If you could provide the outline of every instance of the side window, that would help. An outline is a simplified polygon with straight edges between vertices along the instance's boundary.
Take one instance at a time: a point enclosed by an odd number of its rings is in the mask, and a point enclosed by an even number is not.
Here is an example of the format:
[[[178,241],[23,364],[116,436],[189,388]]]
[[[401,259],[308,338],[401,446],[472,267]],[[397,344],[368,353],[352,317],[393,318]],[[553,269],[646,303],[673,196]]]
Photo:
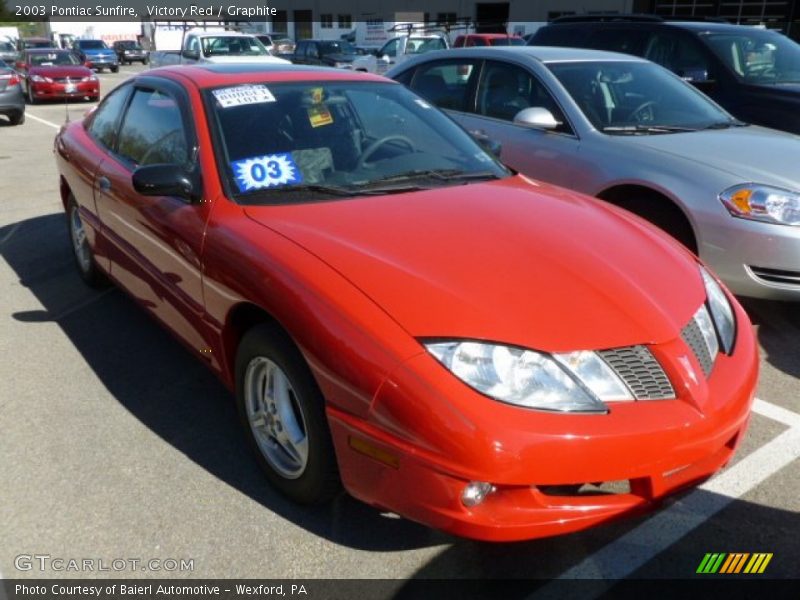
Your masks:
[[[187,42],[187,46],[186,49],[191,52],[199,52],[200,48],[199,46],[199,42],[197,37],[190,37]]]
[[[93,116],[88,129],[90,135],[98,142],[109,149],[113,149],[117,128],[117,124],[130,90],[130,86],[123,86],[109,94],[96,111]]]
[[[462,59],[433,62],[419,67],[411,84],[411,89],[424,98],[441,108],[459,111],[469,111],[468,100],[478,74],[478,59]]]
[[[571,132],[564,116],[558,105],[549,92],[530,72],[519,66],[503,63],[488,61],[477,92],[477,112],[483,115],[512,122],[518,112],[529,107],[540,107],[549,110],[557,120],[563,124],[555,130],[566,133]]]
[[[400,39],[396,38],[386,43],[379,52],[379,56],[387,55],[391,57],[397,57],[398,47]]]
[[[188,146],[179,108],[171,97],[154,90],[137,89],[126,113],[119,135],[118,154],[132,161],[138,165],[143,165],[164,163],[184,165],[188,163]]]
[[[317,58],[320,56],[317,44],[313,43],[308,43],[306,52],[307,56],[313,58]]]
[[[306,52],[307,44],[308,46],[307,42],[301,41],[302,42],[298,42],[295,48],[295,54],[298,56],[305,56]]]

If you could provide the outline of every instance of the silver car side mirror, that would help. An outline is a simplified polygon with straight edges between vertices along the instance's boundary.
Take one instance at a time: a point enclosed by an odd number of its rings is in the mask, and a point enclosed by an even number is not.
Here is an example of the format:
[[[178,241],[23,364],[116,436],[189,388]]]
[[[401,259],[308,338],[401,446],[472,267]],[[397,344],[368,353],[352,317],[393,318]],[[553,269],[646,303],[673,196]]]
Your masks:
[[[552,130],[557,128],[562,123],[558,122],[550,111],[541,107],[529,107],[518,112],[515,116],[513,122],[517,125],[537,129]]]

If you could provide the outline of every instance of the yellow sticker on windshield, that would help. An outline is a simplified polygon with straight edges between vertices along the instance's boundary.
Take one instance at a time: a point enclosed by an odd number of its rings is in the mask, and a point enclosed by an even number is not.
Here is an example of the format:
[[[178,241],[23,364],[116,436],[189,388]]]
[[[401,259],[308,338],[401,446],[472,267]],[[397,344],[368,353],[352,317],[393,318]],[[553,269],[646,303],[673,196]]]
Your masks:
[[[324,95],[324,91],[322,87],[316,87],[309,90],[310,99],[313,104],[318,104],[322,103]]]
[[[333,119],[332,114],[326,106],[321,104],[317,104],[308,108],[308,115],[310,124],[313,128],[333,124]]]

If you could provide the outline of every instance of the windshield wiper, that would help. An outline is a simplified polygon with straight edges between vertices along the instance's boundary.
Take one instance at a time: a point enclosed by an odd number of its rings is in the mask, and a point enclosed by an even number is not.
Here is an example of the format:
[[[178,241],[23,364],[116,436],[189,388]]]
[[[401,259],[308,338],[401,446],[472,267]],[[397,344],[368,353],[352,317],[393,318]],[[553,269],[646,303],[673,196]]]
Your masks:
[[[500,179],[498,175],[489,171],[470,172],[457,169],[437,169],[431,170],[419,169],[372,180],[364,185],[369,186],[376,183],[383,183],[405,181],[417,179],[435,179],[441,181],[460,181],[477,180]]]
[[[749,125],[748,123],[741,121],[737,119],[731,119],[731,120],[712,123],[706,126],[701,128],[705,130],[722,129],[727,129],[733,127],[744,127]]]
[[[669,133],[690,132],[697,131],[697,128],[681,126],[663,125],[640,125],[616,126],[607,126],[602,128],[602,132],[609,132],[636,135],[636,134],[659,133]]]
[[[271,195],[275,193],[282,194],[293,192],[313,192],[320,193],[343,197],[349,197],[359,195],[364,195],[364,192],[335,186],[319,184],[299,184],[301,185],[283,186],[279,186],[267,188],[260,188],[242,192],[235,195],[238,197],[248,197],[267,194]]]

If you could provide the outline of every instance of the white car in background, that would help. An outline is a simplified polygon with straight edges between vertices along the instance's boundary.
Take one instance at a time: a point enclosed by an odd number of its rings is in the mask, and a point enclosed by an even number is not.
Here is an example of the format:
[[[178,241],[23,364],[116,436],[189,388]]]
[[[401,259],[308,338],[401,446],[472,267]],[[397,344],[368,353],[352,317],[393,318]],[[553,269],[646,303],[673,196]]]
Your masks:
[[[450,47],[447,37],[441,34],[410,34],[396,37],[386,42],[376,53],[363,56],[353,61],[352,66],[353,70],[381,74],[385,73],[390,67],[401,64],[410,58],[430,51],[445,50]]]

